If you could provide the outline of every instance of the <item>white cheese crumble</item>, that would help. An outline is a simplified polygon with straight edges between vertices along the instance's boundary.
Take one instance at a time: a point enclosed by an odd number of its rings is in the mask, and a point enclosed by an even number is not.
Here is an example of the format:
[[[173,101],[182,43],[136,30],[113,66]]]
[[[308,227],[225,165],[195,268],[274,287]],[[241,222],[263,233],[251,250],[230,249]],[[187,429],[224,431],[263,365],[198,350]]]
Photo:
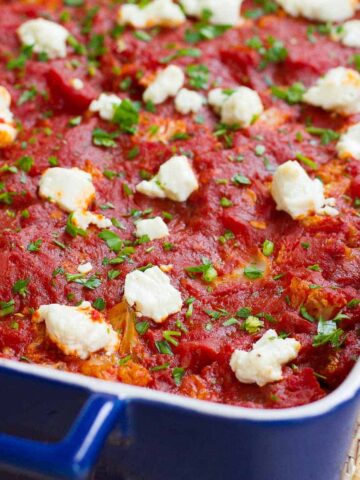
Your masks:
[[[298,16],[302,16],[308,19],[324,22],[339,22],[352,17],[355,13],[357,5],[357,0],[276,0],[279,5],[289,14],[296,17]]]
[[[203,10],[211,12],[209,22],[213,24],[224,25],[235,25],[239,24],[241,20],[240,11],[243,0],[221,0],[223,1],[215,0],[181,0],[181,3],[187,15],[190,16],[201,17]]]
[[[229,96],[222,105],[221,114],[221,122],[227,125],[238,125],[241,127],[248,127],[263,113],[264,109],[260,98],[257,92],[247,87],[239,87],[236,92]]]
[[[0,85],[0,119],[4,121],[6,123],[11,123],[13,120],[13,115],[10,109],[11,101],[11,96],[8,90],[4,87]]]
[[[113,94],[101,93],[98,99],[92,101],[88,109],[92,112],[98,112],[100,117],[105,120],[111,121],[114,115],[114,110],[115,112],[116,107],[120,105],[122,101],[117,95]]]
[[[36,53],[44,53],[51,59],[66,57],[66,41],[70,33],[62,26],[55,22],[49,21],[42,18],[32,20],[29,20],[25,22],[18,28],[17,33],[23,45],[33,45],[33,51]]]
[[[175,100],[175,107],[178,112],[182,114],[186,115],[190,113],[196,113],[200,111],[204,103],[204,97],[200,94],[195,91],[190,90],[183,87],[177,94]]]
[[[0,148],[6,147],[13,143],[16,138],[17,134],[17,130],[13,123],[13,115],[10,109],[11,101],[11,96],[8,90],[4,87],[0,85],[0,142]]]
[[[352,20],[345,22],[342,26],[340,33],[335,33],[334,38],[339,37],[342,43],[346,46],[356,48],[360,48],[360,20]]]
[[[91,224],[101,229],[107,228],[111,226],[112,224],[111,220],[107,218],[102,214],[98,214],[85,210],[76,210],[73,214],[71,219],[73,224],[77,227],[83,230],[87,230]]]
[[[262,387],[269,383],[278,381],[283,378],[282,371],[282,366],[295,359],[301,349],[301,345],[297,340],[290,338],[283,339],[279,338],[275,330],[268,330],[253,346],[251,351],[234,350],[230,362],[230,366],[239,382],[247,384],[256,383],[258,386]]]
[[[241,127],[248,127],[263,113],[264,109],[262,102],[257,92],[247,87],[237,87],[237,88],[229,91],[219,88],[211,90],[208,95],[208,101],[216,113],[220,114],[222,123],[229,125],[237,125]]]
[[[103,315],[91,307],[90,302],[83,302],[80,306],[75,307],[57,304],[43,305],[36,311],[33,318],[38,322],[45,321],[46,329],[48,336],[58,347],[61,351],[67,355],[75,355],[83,359],[88,358],[91,353],[104,349],[109,354],[114,353],[119,345],[119,337],[110,324],[106,322]]]
[[[148,269],[144,272],[137,270],[130,273],[126,276],[125,283],[124,297],[130,306],[134,306],[137,312],[152,319],[158,323],[164,322],[169,315],[179,312],[182,307],[182,301],[180,292],[171,285],[169,277],[156,266]]]
[[[229,95],[225,93],[224,94],[224,89],[220,88],[215,88],[217,89],[212,89],[208,94],[208,102],[209,104],[217,114],[221,114],[222,107],[225,102],[229,97]]]
[[[148,86],[143,95],[143,99],[145,102],[152,101],[155,105],[160,104],[167,100],[167,98],[175,96],[183,86],[185,81],[185,76],[181,68],[175,65],[170,65],[158,73],[152,83]]]
[[[57,204],[59,207],[68,212],[73,212],[77,210],[85,210],[95,197],[95,189],[92,183],[92,177],[89,173],[77,168],[69,168],[54,167],[46,170],[42,175],[39,184],[39,193],[41,197],[47,199],[52,202]]]
[[[180,202],[186,201],[193,192],[199,188],[198,182],[187,157],[185,156],[173,156],[161,166],[157,175],[149,181],[142,181],[136,186],[136,190],[152,198],[168,198],[175,201]]]
[[[305,94],[303,98],[303,102],[316,106],[321,107],[326,110],[334,111],[342,115],[352,115],[360,112],[360,74],[354,70],[342,67],[337,67],[328,71],[325,76],[317,80],[316,84],[309,89]]]
[[[175,27],[180,25],[185,22],[186,18],[179,6],[171,0],[155,0],[142,7],[131,4],[124,4],[120,9],[118,13],[118,23],[121,25],[130,25],[135,28],[150,28],[155,26],[170,27]]]
[[[161,217],[156,217],[151,219],[146,219],[140,220],[136,222],[136,231],[135,233],[136,237],[140,238],[144,236],[148,236],[150,240],[160,239],[165,237],[169,235],[169,231],[167,226]]]
[[[306,172],[297,161],[288,161],[278,167],[273,177],[271,192],[277,206],[277,210],[281,210],[286,212],[294,219],[313,213],[334,216],[340,213],[334,207],[336,201],[332,198],[325,199],[324,194],[324,187],[321,181],[317,179],[311,179]]]
[[[92,263],[88,262],[87,263],[81,264],[78,266],[77,271],[82,274],[86,274],[92,271],[93,269]]]
[[[70,80],[70,85],[76,90],[80,90],[84,88],[84,83],[81,79],[77,78],[74,78]]]
[[[349,128],[346,132],[342,134],[337,145],[337,150],[340,158],[345,158],[352,157],[357,160],[360,160],[360,123],[357,123]]]

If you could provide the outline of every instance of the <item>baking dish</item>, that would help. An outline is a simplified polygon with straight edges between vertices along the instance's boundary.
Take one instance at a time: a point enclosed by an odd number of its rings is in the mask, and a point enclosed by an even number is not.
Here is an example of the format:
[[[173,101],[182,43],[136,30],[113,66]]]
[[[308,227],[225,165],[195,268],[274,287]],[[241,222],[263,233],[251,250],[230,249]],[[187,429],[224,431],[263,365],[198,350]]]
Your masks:
[[[217,480],[221,478],[232,480],[339,480],[358,411],[360,386],[360,362],[356,365],[344,383],[335,391],[323,399],[301,407],[279,410],[248,409],[195,400],[131,386],[96,379],[42,367],[5,360],[0,360],[0,373],[4,394],[12,389],[13,395],[34,396],[37,414],[45,412],[50,390],[52,386],[67,388],[57,398],[65,412],[74,398],[68,394],[77,390],[86,401],[75,421],[64,438],[56,442],[43,441],[21,438],[5,433],[0,434],[0,466],[17,471],[25,471],[48,478],[87,479],[101,452],[103,460],[117,479],[175,480],[195,478],[199,480]],[[53,423],[52,428],[61,430],[61,426]],[[7,413],[2,409],[2,424]]]

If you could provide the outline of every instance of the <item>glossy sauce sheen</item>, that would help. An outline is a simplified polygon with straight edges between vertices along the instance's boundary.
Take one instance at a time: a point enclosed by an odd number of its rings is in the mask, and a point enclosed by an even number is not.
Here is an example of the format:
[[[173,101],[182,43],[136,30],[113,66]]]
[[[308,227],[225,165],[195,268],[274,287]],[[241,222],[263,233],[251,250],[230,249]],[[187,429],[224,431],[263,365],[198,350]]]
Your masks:
[[[0,319],[0,351],[2,357],[49,365],[60,369],[207,400],[248,407],[284,408],[305,404],[322,398],[342,382],[360,355],[358,332],[359,309],[357,301],[360,278],[359,217],[355,199],[360,197],[360,162],[337,159],[334,140],[323,146],[319,138],[305,131],[309,124],[338,131],[360,118],[345,118],[303,105],[290,105],[271,94],[270,83],[283,88],[299,81],[307,87],[334,66],[347,66],[357,50],[345,47],[319,32],[309,33],[310,22],[288,17],[280,11],[254,18],[214,39],[193,44],[185,43],[184,33],[196,23],[190,21],[177,28],[147,31],[152,41],[141,40],[130,27],[116,37],[115,20],[119,2],[86,1],[81,7],[70,7],[57,0],[45,2],[3,2],[0,18],[0,82],[12,95],[12,111],[22,127],[14,145],[0,151],[0,167],[16,164],[25,155],[34,159],[29,172],[1,170],[0,215],[0,301],[14,300],[14,311]],[[230,89],[243,84],[257,90],[270,116],[248,128],[217,136],[213,134],[219,119],[206,105],[199,114],[183,116],[175,111],[173,98],[149,112],[142,105],[136,134],[121,133],[110,148],[93,145],[92,132],[96,127],[112,132],[118,128],[88,111],[89,103],[105,91],[140,102],[146,83],[163,64],[160,60],[182,48],[200,48],[200,57],[183,56],[170,61],[186,70],[187,65],[202,64],[209,68],[209,81],[202,93],[216,86]],[[76,305],[82,300],[106,302],[105,315],[122,301],[125,275],[147,264],[173,266],[168,274],[184,300],[183,310],[159,325],[146,318],[137,319],[135,323],[148,321],[150,327],[141,335],[135,330],[133,315],[119,306],[121,324],[112,321],[124,336],[120,351],[111,357],[99,352],[84,360],[62,354],[46,336],[44,324],[32,323],[32,312],[41,305],[53,303]],[[49,157],[57,157],[58,167],[80,167],[93,175],[97,198],[91,209],[121,222],[123,228],[111,227],[124,241],[134,242],[135,219],[156,216],[166,219],[170,237],[141,244],[121,264],[107,265],[102,261],[116,256],[98,236],[100,230],[91,226],[86,236],[71,237],[65,230],[68,214],[38,196],[38,182],[43,171],[49,167]],[[341,213],[336,217],[309,216],[296,222],[284,212],[277,212],[269,190],[274,169],[300,152],[317,163],[317,171],[305,167],[310,174],[320,176]],[[228,365],[233,349],[247,350],[270,328],[295,338],[303,345],[296,360],[282,369],[284,380],[261,387],[239,383]],[[75,53],[70,45],[66,59],[39,61],[35,54],[21,69],[7,69],[8,60],[21,55],[16,30],[25,20],[41,16],[63,24],[83,46],[97,35],[104,40],[103,52],[94,49],[90,64],[87,56]],[[134,191],[144,175],[157,173],[159,166],[175,154],[189,155],[201,187],[184,203],[149,198]],[[283,42],[289,54],[285,60],[259,70],[260,54],[245,43],[256,35],[265,40],[269,35]],[[340,312],[347,316],[337,324],[345,333],[340,347],[313,345],[319,318],[332,319]],[[78,265],[90,261],[101,285],[92,290],[74,282],[68,282],[63,272],[76,274]],[[225,322],[243,308],[264,320],[264,327],[252,334],[240,327],[244,320],[240,314],[232,325]],[[219,276],[213,283],[203,282],[201,274],[190,276],[184,268],[200,265],[203,257],[211,261]],[[156,346],[166,331],[179,332],[170,346],[173,355],[160,353]],[[265,271],[261,278],[249,279],[242,274],[245,266],[255,263]],[[24,295],[14,292],[13,285],[20,279],[29,279]],[[261,253],[264,240],[274,242],[274,252],[266,258]],[[75,90],[68,85],[73,77],[85,82],[82,90]],[[253,11],[262,7],[246,0],[241,12]],[[250,180],[239,186],[230,181],[236,173]],[[29,243],[42,239],[39,251],[28,251]],[[117,270],[116,278],[108,279],[110,270]],[[314,321],[304,318],[300,308],[311,316]],[[221,206],[221,198],[231,201]]]

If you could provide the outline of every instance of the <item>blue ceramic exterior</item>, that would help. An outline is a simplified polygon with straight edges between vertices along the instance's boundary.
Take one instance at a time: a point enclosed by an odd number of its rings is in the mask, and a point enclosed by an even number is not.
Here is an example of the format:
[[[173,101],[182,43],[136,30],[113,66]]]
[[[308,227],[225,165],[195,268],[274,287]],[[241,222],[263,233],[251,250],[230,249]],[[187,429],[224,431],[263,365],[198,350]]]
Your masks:
[[[193,401],[183,403],[178,396],[174,402],[169,396],[153,395],[144,390],[116,386],[118,393],[109,393],[115,385],[91,379],[78,381],[66,377],[55,380],[5,367],[0,367],[0,378],[3,392],[10,393],[7,406],[3,402],[0,416],[2,424],[0,438],[0,467],[42,475],[46,478],[86,479],[101,455],[101,462],[106,465],[110,479],[125,480],[220,480],[339,480],[342,468],[350,442],[359,406],[358,388],[347,389],[331,402],[293,410],[289,413],[245,410]],[[29,414],[36,428],[27,425]],[[69,417],[75,417],[72,426],[68,429]],[[53,402],[52,418],[46,416]],[[97,384],[99,392],[93,391]],[[84,388],[89,381],[90,388]],[[17,414],[20,408],[23,416]],[[16,402],[24,402],[19,407]]]

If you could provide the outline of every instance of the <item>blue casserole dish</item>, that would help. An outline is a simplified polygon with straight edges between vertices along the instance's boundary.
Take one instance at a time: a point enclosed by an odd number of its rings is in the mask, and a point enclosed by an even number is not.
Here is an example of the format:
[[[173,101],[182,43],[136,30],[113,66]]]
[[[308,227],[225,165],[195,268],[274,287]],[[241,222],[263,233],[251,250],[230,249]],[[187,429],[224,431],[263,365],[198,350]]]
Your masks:
[[[51,479],[88,479],[100,456],[108,471],[110,479],[137,480],[191,480],[339,480],[358,412],[360,385],[360,362],[356,366],[343,384],[327,397],[310,405],[284,410],[254,410],[211,403],[58,371],[42,367],[0,360],[0,377],[2,381],[2,433],[0,437],[0,468],[20,472],[25,472]],[[72,425],[68,427],[69,417],[76,416]]]

